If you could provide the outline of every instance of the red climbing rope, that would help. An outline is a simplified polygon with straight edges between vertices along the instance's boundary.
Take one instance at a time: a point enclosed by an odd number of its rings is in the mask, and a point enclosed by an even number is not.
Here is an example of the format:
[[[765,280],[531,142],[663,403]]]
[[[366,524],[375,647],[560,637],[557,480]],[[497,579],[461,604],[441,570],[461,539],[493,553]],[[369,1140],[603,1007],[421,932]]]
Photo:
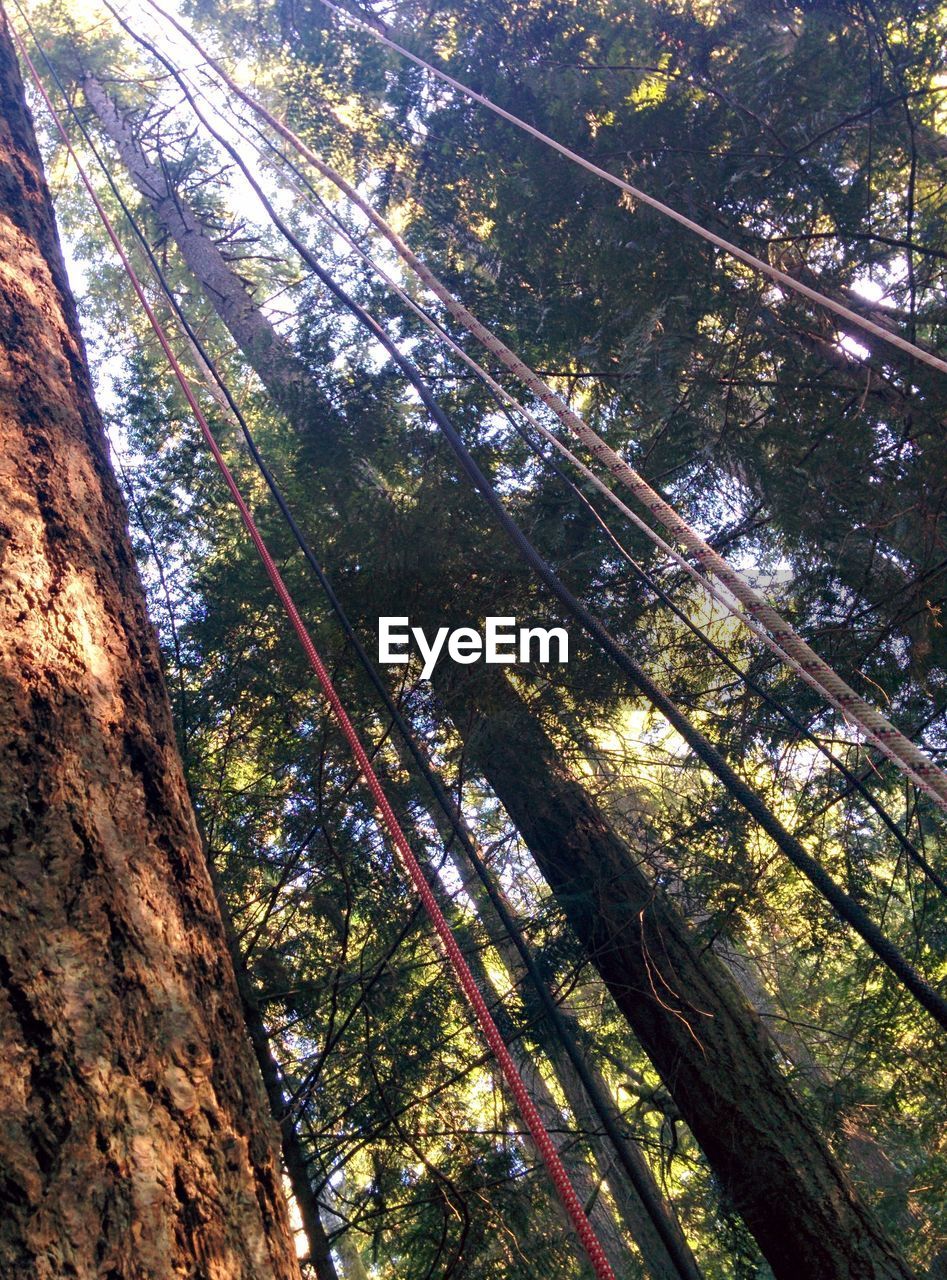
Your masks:
[[[383,821],[447,955],[461,989],[471,1005],[486,1040],[497,1059],[534,1142],[545,1163],[558,1194],[600,1280],[615,1280],[614,1274],[551,1139],[504,1042],[447,921],[396,818],[362,744],[248,507],[222,454],[186,376],[84,168],[75,151],[60,116],[47,93],[18,32],[7,20],[20,54],[73,162],[198,424],[255,547],[371,793]]]

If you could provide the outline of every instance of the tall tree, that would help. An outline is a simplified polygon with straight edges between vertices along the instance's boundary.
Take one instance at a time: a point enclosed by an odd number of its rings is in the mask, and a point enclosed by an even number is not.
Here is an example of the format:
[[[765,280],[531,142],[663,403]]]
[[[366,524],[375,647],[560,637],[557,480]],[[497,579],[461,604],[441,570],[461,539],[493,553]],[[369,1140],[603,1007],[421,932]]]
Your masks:
[[[0,669],[0,821],[5,849],[0,874],[0,1077],[2,1081],[0,1267],[10,1277],[107,1276],[163,1280],[172,1274],[212,1276],[217,1280],[296,1280],[299,1274],[262,1087],[249,1047],[220,917],[187,794],[158,655],[127,533],[124,509],[111,470],[43,172],[5,19],[0,30],[0,464]]]
[[[515,691],[483,676],[454,680],[444,693],[457,723],[465,725],[465,743],[516,824],[614,998],[655,1065],[777,1277],[910,1276],[910,1272],[859,1201],[816,1128],[775,1068],[775,1049],[721,965],[700,950],[680,915],[635,863],[633,852],[618,838],[588,795],[564,769],[553,743]]]
[[[390,203],[416,249],[589,414],[702,528],[717,529],[746,563],[782,569],[775,590],[860,689],[882,685],[906,725],[928,719],[942,700],[944,633],[936,618],[943,552],[941,389],[876,345],[865,358],[815,312],[775,293],[475,108],[440,91],[311,0],[277,6],[194,2],[215,49],[242,57],[240,80],[268,86],[266,98],[364,190]],[[436,990],[422,938],[385,946],[403,924],[405,904],[377,887],[391,872],[351,779],[244,554],[146,346],[119,382],[122,421],[146,461],[132,464],[142,552],[160,564],[154,602],[163,611],[190,764],[321,1204],[330,1203],[374,1276],[428,1276],[455,1245],[464,1274],[572,1273],[566,1251],[537,1252],[562,1236],[457,1008]],[[912,0],[796,6],[753,0],[684,6],[551,2],[373,5],[404,37],[519,113],[788,268],[850,297],[867,282],[889,295],[875,316],[936,344],[944,198],[936,139],[943,26]],[[943,1244],[943,1066],[928,1029],[822,906],[582,646],[566,670],[529,673],[531,711],[559,770],[550,788],[528,775],[506,798],[526,813],[573,806],[575,779],[594,807],[602,860],[632,857],[625,889],[655,882],[683,910],[696,951],[724,955],[776,1042],[776,1059],[818,1130],[903,1250],[923,1268]],[[545,614],[546,604],[510,562],[397,381],[325,306],[203,142],[171,82],[136,76],[134,52],[77,31],[61,61],[96,68],[120,93],[159,179],[193,202],[235,276],[222,298],[238,321],[252,296],[295,300],[279,330],[300,353],[309,385],[297,408],[264,363],[257,368],[301,430],[295,438],[245,379],[246,366],[175,256],[157,250],[242,401],[353,612],[370,624],[380,612],[411,612],[415,621],[465,623],[485,613]],[[748,693],[644,593],[555,479],[536,465],[472,381],[322,237],[319,249],[410,344],[536,541],[761,787],[836,876],[937,978],[946,904],[904,864],[904,848],[780,716]],[[589,967],[489,782],[477,735],[515,737],[521,713],[505,692],[457,708],[461,737],[409,668],[405,698],[438,758],[456,775],[472,820],[554,983],[577,991],[583,1041],[626,1103],[623,1121],[660,1161],[666,1185],[709,1277],[758,1276],[761,1264],[665,1091]],[[861,771],[865,763],[846,729],[664,578],[683,607]],[[127,340],[120,301],[67,188],[61,204],[89,257],[89,296],[108,318],[110,355]],[[869,781],[936,865],[941,820],[882,768]],[[321,633],[363,721],[383,745],[388,728],[325,620]],[[275,522],[271,534],[317,627],[324,605]],[[314,231],[312,203],[285,199],[278,204],[304,239]],[[520,818],[541,863],[556,853]],[[641,559],[653,553],[634,531],[628,543]],[[405,782],[416,810],[427,794]]]

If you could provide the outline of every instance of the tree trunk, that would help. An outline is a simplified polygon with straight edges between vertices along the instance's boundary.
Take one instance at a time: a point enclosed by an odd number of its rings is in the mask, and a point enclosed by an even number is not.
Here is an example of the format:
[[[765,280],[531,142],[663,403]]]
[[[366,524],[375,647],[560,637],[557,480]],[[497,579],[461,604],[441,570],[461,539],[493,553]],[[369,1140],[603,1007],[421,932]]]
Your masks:
[[[661,1239],[651,1218],[629,1179],[617,1162],[575,1069],[561,1046],[550,1043],[547,1051],[552,1059],[556,1075],[579,1127],[587,1134],[600,1176],[607,1181],[622,1221],[641,1253],[649,1280],[680,1280],[680,1274]],[[653,1198],[665,1208],[665,1217],[678,1242],[679,1249],[692,1260],[694,1273],[701,1274],[685,1237],[639,1144],[628,1135],[625,1144],[638,1170],[639,1177],[651,1185]],[[589,1066],[602,1092],[611,1097],[610,1090],[599,1068],[590,1061]]]
[[[339,1280],[330,1245],[310,1176],[305,1148],[292,1116],[286,1116],[286,1103],[280,1069],[273,1052],[268,1031],[253,988],[253,983],[237,947],[229,916],[225,910],[225,924],[248,1032],[261,1073],[271,1112],[281,1135],[284,1164],[307,1241],[309,1261],[318,1280]]]
[[[297,408],[300,382],[296,358],[292,350],[259,309],[251,293],[231,267],[194,211],[170,186],[164,171],[148,159],[132,128],[96,79],[89,75],[81,82],[87,100],[107,135],[111,138],[137,189],[149,203],[159,223],[174,239],[187,266],[201,283],[207,297],[270,394],[283,411],[291,414]]]
[[[825,1142],[777,1068],[768,1036],[717,958],[698,946],[676,908],[646,876],[583,788],[567,774],[547,733],[510,683],[483,668],[466,668],[464,676],[440,692],[474,760],[507,810],[617,1004],[664,1081],[735,1209],[742,1215],[779,1280],[907,1280],[912,1274],[859,1201]]]
[[[351,1230],[346,1227],[345,1219],[330,1205],[327,1211],[327,1220],[331,1229],[336,1236],[334,1247],[341,1264],[344,1280],[371,1280],[358,1247],[353,1239]],[[344,1194],[347,1179],[344,1168],[340,1174],[341,1189]],[[332,1195],[332,1188],[327,1188],[328,1193]],[[340,1202],[341,1197],[335,1203]]]
[[[173,1275],[222,1280],[298,1280],[299,1275],[265,1099],[246,1034],[221,922],[176,751],[166,691],[97,410],[40,161],[5,21],[0,28],[0,830],[3,843],[0,883],[0,1274],[21,1280],[166,1280]]]
[[[628,1241],[606,1197],[601,1194],[601,1182],[580,1148],[569,1135],[554,1138],[560,1158],[579,1199],[583,1203],[617,1280],[641,1280],[641,1267],[629,1249]],[[479,988],[490,1004],[500,1001],[502,994],[489,972],[481,950],[473,943],[455,904],[428,853],[426,843],[407,807],[398,803],[396,811],[402,828],[406,833],[442,910],[457,934],[467,963]],[[511,1023],[500,1003],[494,1011],[495,1020],[527,1090],[547,1130],[557,1136],[567,1119],[542,1071]],[[376,766],[390,795],[394,787],[379,760]],[[564,1211],[560,1213],[564,1231],[572,1235],[571,1226]],[[499,1070],[494,1070],[495,1087],[502,1092],[503,1084]],[[587,1263],[583,1263],[583,1274],[591,1274]],[[650,1280],[661,1280],[656,1274]]]
[[[640,1251],[649,1280],[680,1280],[680,1271],[669,1254],[647,1210],[626,1173],[616,1161],[615,1154],[574,1067],[557,1036],[537,1006],[532,1031],[547,1058],[580,1131],[585,1134],[600,1177],[608,1186],[625,1231]],[[450,861],[468,897],[475,904],[480,922],[512,981],[526,992],[529,1007],[530,985],[523,962],[498,913],[468,859],[456,850],[453,830],[440,808],[432,804],[427,813],[443,841]],[[654,1203],[663,1207],[667,1227],[677,1237],[679,1248],[692,1262],[694,1276],[700,1273],[680,1226],[638,1144],[629,1134],[625,1140],[625,1150],[637,1169],[639,1177],[651,1185]],[[586,1065],[596,1082],[601,1098],[612,1099],[611,1091],[598,1066],[590,1059]],[[402,764],[410,774],[414,762],[398,742]],[[560,1014],[567,1023],[574,1024],[574,1014],[560,1006]],[[617,1106],[613,1108],[617,1121],[624,1128]],[[467,828],[468,838],[475,840],[473,833]]]
[[[833,1080],[827,1068],[815,1058],[796,1028],[783,1016],[784,1011],[768,990],[759,963],[725,934],[716,933],[711,946],[751,1008],[765,1023],[768,1033],[783,1060],[792,1065],[794,1077],[803,1077],[814,1093],[824,1095],[831,1090]],[[854,1182],[884,1196],[884,1208],[890,1222],[894,1212],[905,1231],[913,1227],[907,1194],[910,1177],[907,1172],[896,1168],[875,1136],[859,1120],[856,1112],[850,1111],[844,1116],[839,1135],[846,1148],[847,1167],[852,1171]],[[649,859],[653,874],[659,872],[663,889],[693,927],[700,927],[705,921],[705,913],[688,908],[686,883],[665,848],[651,852]],[[599,757],[592,743],[588,743],[597,773],[607,782],[617,782],[618,772]],[[631,791],[622,805],[633,830],[641,813],[641,804]]]
[[[520,1038],[514,1034],[502,1009],[494,1014],[507,1047],[546,1129],[555,1136],[554,1142],[576,1194],[584,1206],[609,1263],[619,1280],[640,1280],[641,1268],[630,1252],[625,1235],[607,1199],[601,1193],[600,1184],[584,1155],[571,1136],[557,1137],[566,1118],[537,1063]],[[465,945],[463,952],[477,984],[486,997],[498,998],[497,985],[491,977],[478,947]],[[417,836],[413,844],[442,907],[449,919],[456,918],[457,909],[424,852],[424,842]],[[564,1229],[569,1230],[566,1215],[562,1214]],[[675,1273],[671,1280],[681,1280]],[[657,1274],[650,1280],[661,1280]]]

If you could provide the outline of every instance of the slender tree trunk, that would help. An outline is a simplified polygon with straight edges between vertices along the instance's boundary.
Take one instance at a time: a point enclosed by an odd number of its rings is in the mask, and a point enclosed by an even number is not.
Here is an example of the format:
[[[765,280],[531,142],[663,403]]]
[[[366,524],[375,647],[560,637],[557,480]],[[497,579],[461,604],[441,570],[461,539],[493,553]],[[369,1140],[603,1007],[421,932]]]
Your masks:
[[[574,1067],[561,1047],[551,1042],[547,1050],[552,1059],[556,1075],[579,1127],[587,1134],[600,1176],[607,1181],[622,1221],[630,1236],[639,1246],[649,1280],[679,1280],[679,1274],[645,1207],[626,1174],[618,1164]],[[642,1180],[650,1183],[655,1200],[666,1207],[665,1215],[682,1251],[692,1257],[689,1245],[638,1143],[628,1136],[625,1144]],[[591,1061],[589,1067],[602,1092],[610,1098],[610,1090],[599,1068]],[[694,1270],[699,1272],[694,1258]]]
[[[742,1214],[779,1280],[908,1280],[911,1273],[858,1200],[824,1141],[779,1071],[762,1026],[715,957],[699,950],[679,913],[643,872],[581,786],[561,769],[553,744],[507,683],[480,669],[466,668],[471,674],[464,686],[441,692],[492,788],[504,804],[622,1012],[660,1073],[735,1208]],[[287,384],[282,368],[272,375],[255,341],[241,342],[239,319],[250,297],[232,270],[228,281],[215,261],[213,281],[207,277],[207,253],[189,255],[188,242],[200,228],[192,211],[175,218],[131,131],[113,106],[110,111],[86,81],[87,96],[128,164],[132,177],[204,285],[219,314],[279,406],[290,416],[307,377],[302,363]],[[183,201],[170,201],[180,213]]]
[[[333,1232],[337,1234],[335,1249],[341,1264],[344,1280],[371,1280],[358,1248],[354,1241],[350,1230],[346,1228],[345,1219],[334,1209],[330,1206],[327,1211],[327,1219]],[[340,1174],[343,1194],[347,1179],[344,1168]]]
[[[131,126],[96,79],[90,75],[83,80],[83,90],[104,131],[111,138],[137,189],[149,203],[160,225],[173,237],[187,266],[201,283],[205,294],[269,392],[283,411],[291,414],[297,408],[300,383],[296,358],[291,348],[262,313],[248,288],[234,271],[193,210],[169,184],[164,170],[148,159]]]
[[[601,1185],[574,1139],[555,1137],[555,1145],[577,1195],[584,1205],[617,1280],[640,1280],[641,1267],[628,1248],[627,1240],[606,1198],[601,1193]],[[514,1036],[503,1014],[499,1011],[497,1022],[513,1060],[549,1133],[558,1134],[566,1118],[541,1070],[520,1037]],[[490,976],[479,950],[474,947],[465,947],[465,957],[477,984],[485,996],[498,998],[497,985]],[[430,881],[448,918],[458,913],[426,855],[424,863]],[[419,837],[413,844],[419,857],[424,847]],[[563,1213],[563,1223],[569,1228]]]
[[[579,1198],[585,1206],[617,1280],[641,1280],[641,1267],[629,1249],[625,1235],[608,1201],[601,1193],[601,1183],[580,1148],[570,1137],[555,1140],[560,1157]],[[465,957],[478,986],[487,999],[499,1000],[502,994],[489,972],[480,949],[470,943],[468,932],[459,918],[457,908],[429,856],[426,844],[406,806],[398,805],[398,816],[403,830],[411,837],[412,846],[443,911],[458,933]],[[537,1063],[515,1031],[501,1005],[494,1015],[499,1029],[528,1091],[547,1129],[556,1136],[566,1120],[562,1109]],[[572,1231],[563,1211],[561,1217],[565,1231]],[[502,1091],[503,1085],[496,1071],[496,1087]],[[376,766],[384,780],[384,771],[379,760]],[[393,790],[388,780],[389,793]]]
[[[570,1136],[557,1141],[560,1156],[576,1191],[583,1203],[617,1280],[641,1280],[644,1274],[640,1261],[630,1251],[628,1241],[635,1238],[627,1234],[614,1209],[603,1192],[607,1184],[605,1176],[594,1172],[582,1149]],[[567,1122],[564,1112],[542,1074],[535,1057],[528,1052],[518,1039],[510,1043],[511,1054],[547,1129],[554,1134]],[[592,1274],[587,1266],[585,1274]]]
[[[779,1280],[907,1280],[911,1273],[858,1199],[828,1147],[776,1066],[771,1044],[760,1023],[717,958],[699,947],[676,908],[647,877],[583,788],[567,774],[547,733],[508,681],[483,668],[466,668],[463,677],[440,691],[470,753],[515,823],[617,1004],[656,1067],[736,1210],[742,1215]]]
[[[0,726],[0,1196],[0,1273],[15,1280],[161,1280],[184,1275],[212,1280],[299,1280],[265,1097],[245,1033],[232,966],[176,751],[166,691],[97,410],[37,148],[5,20],[0,19]]]
[[[280,1134],[284,1163],[308,1245],[308,1257],[318,1280],[338,1280],[338,1275],[310,1175],[305,1148],[292,1117],[286,1115],[286,1101],[279,1065],[273,1053],[270,1039],[249,972],[240,953],[230,916],[219,885],[214,878],[223,916],[229,950],[231,955],[248,1033],[261,1074],[271,1113]]]

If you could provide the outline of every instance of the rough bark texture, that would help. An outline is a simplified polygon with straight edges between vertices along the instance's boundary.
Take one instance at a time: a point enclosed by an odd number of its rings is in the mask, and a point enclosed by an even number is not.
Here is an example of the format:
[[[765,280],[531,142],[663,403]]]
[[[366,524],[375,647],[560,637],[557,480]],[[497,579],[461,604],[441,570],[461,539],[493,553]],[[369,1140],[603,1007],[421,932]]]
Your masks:
[[[0,34],[0,868],[0,1274],[19,1280],[171,1280],[299,1280],[263,1088],[246,1037],[234,975],[176,750],[167,696],[97,411],[22,86],[4,22]]]
[[[446,701],[473,757],[517,826],[590,957],[670,1092],[737,1211],[742,1215],[779,1280],[906,1280],[912,1274],[858,1199],[828,1147],[776,1066],[771,1045],[758,1019],[715,956],[699,948],[678,910],[647,877],[583,788],[566,773],[543,726],[508,683],[483,668],[471,670],[446,693]]]

